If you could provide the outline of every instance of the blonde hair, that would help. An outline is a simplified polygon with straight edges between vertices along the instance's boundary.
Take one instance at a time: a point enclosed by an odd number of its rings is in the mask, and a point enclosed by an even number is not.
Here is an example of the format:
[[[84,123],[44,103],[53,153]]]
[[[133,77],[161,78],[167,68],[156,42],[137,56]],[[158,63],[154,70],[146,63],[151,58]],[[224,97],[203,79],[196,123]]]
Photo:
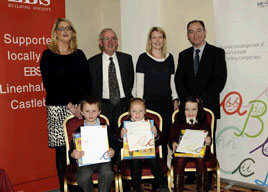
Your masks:
[[[135,104],[138,104],[143,105],[143,106],[146,112],[146,107],[145,100],[141,98],[138,97],[130,99],[129,110],[128,109],[129,115],[130,117],[130,111],[131,107]]]
[[[151,43],[150,41],[152,37],[152,33],[155,31],[160,32],[162,34],[165,41],[164,40],[164,44],[161,51],[163,52],[161,53],[165,56],[163,57],[166,57],[167,51],[167,44],[166,40],[167,40],[165,31],[160,27],[152,27],[149,31],[147,38],[146,51],[152,55],[152,48]]]
[[[52,43],[48,44],[48,48],[54,53],[60,54],[58,46],[58,40],[56,36],[56,31],[60,22],[67,22],[70,26],[72,31],[72,35],[70,43],[70,50],[73,52],[77,50],[77,41],[76,32],[75,27],[74,29],[72,22],[65,18],[60,18],[56,19],[52,28],[51,35],[51,42]]]

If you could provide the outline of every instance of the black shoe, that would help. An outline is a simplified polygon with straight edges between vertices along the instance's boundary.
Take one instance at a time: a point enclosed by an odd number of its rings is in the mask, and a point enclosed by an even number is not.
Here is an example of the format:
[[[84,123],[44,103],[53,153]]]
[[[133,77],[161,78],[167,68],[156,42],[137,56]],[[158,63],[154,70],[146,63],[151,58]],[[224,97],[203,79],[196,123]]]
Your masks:
[[[158,189],[157,191],[160,192],[170,192],[169,188],[167,186],[163,185],[161,185]]]
[[[135,190],[133,191],[135,192],[144,192],[142,188],[140,188]]]

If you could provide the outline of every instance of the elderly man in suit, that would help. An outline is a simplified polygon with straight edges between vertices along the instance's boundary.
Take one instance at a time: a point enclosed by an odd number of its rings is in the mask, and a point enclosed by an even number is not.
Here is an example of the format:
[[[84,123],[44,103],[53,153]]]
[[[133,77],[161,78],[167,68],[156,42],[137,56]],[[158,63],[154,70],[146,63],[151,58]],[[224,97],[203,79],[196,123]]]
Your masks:
[[[222,49],[209,44],[205,40],[207,32],[205,28],[204,22],[199,20],[194,20],[189,22],[187,26],[187,35],[188,39],[193,46],[179,53],[178,67],[176,72],[175,79],[176,88],[182,103],[188,95],[192,95],[200,97],[204,103],[204,107],[211,109],[214,112],[216,120],[220,118],[220,94],[224,87],[226,82],[227,76],[227,70],[225,58],[225,51]],[[214,137],[216,125],[215,123],[214,132]],[[215,137],[214,138],[214,149],[215,147]]]
[[[117,126],[117,120],[120,115],[128,110],[129,101],[132,97],[132,91],[134,80],[134,68],[131,55],[124,53],[116,51],[118,46],[118,39],[116,34],[113,29],[109,28],[105,28],[100,32],[99,39],[99,45],[102,51],[103,52],[92,57],[88,60],[92,81],[92,96],[96,97],[101,101],[102,105],[102,114],[108,117],[108,118],[115,135]]]

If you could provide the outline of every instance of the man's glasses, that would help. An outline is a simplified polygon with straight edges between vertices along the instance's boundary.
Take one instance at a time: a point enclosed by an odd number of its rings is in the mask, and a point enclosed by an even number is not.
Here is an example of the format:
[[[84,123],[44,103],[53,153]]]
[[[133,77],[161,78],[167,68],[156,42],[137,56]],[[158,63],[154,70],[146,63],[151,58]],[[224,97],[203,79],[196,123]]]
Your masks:
[[[59,31],[66,31],[64,30],[68,31],[71,31],[73,29],[71,28],[73,27],[69,26],[64,27],[63,26],[55,28]]]
[[[107,37],[103,37],[102,40],[106,41],[113,40],[111,41],[116,41],[117,39],[117,37],[113,37],[111,38]]]

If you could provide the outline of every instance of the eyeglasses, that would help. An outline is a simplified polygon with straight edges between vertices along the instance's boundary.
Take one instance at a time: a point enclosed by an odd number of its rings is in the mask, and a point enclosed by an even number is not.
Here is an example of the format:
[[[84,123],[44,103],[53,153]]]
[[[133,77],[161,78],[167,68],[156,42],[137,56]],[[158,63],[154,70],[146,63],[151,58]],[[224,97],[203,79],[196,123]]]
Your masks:
[[[108,37],[103,37],[102,40],[106,41],[113,40],[111,41],[116,41],[118,39],[115,37],[110,38]]]
[[[60,26],[62,27],[57,27],[56,30],[61,31],[66,31],[64,30],[68,31],[71,31],[72,29],[72,27],[70,26],[65,26],[67,27]]]

